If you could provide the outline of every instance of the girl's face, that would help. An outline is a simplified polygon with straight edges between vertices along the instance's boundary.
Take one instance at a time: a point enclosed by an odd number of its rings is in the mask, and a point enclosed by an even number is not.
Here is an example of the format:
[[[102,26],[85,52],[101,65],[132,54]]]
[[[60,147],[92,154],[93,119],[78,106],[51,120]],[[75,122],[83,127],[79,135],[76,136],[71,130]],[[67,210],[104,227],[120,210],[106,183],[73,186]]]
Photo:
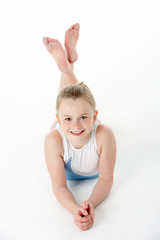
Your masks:
[[[93,125],[96,120],[98,112],[99,111],[94,112],[93,107],[86,101],[83,99],[79,98],[75,100],[71,99],[63,99],[60,105],[57,116],[58,121],[62,129],[62,130],[69,141],[74,147],[79,148],[83,147],[88,141],[89,140]]]

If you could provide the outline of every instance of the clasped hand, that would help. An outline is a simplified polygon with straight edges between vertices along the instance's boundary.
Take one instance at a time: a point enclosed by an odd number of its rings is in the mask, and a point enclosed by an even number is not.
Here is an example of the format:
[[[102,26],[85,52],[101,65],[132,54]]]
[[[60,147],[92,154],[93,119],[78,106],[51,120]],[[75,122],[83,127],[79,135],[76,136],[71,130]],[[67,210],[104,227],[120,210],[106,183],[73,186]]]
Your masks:
[[[87,230],[93,225],[95,216],[95,211],[93,207],[92,203],[85,201],[86,202],[82,202],[81,206],[77,210],[74,215],[74,221],[77,226],[83,231]]]

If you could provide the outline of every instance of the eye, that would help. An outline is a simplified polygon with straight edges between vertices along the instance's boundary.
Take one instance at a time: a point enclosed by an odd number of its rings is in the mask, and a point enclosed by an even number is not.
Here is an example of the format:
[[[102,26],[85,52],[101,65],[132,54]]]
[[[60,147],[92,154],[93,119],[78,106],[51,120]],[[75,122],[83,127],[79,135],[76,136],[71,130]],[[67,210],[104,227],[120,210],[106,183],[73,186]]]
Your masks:
[[[81,119],[83,120],[87,118],[86,116],[82,116]]]
[[[66,121],[71,121],[71,118],[65,118]]]

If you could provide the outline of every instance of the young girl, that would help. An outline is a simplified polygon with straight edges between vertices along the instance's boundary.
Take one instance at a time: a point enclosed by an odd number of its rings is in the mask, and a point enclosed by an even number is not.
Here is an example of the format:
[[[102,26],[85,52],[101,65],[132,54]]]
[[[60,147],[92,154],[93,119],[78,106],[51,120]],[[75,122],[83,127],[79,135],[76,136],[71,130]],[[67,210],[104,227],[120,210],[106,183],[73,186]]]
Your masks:
[[[73,63],[79,58],[76,50],[76,46],[79,35],[80,24],[75,24],[65,33],[65,51],[59,41],[48,37],[43,37],[43,42],[49,52],[53,57],[61,73],[61,77],[59,87],[59,93],[57,99],[56,106],[57,112],[56,116],[58,121],[53,124],[50,131],[45,138],[45,155],[47,166],[50,176],[54,193],[58,201],[73,214],[75,224],[82,230],[87,230],[93,225],[95,216],[95,207],[102,202],[110,192],[113,182],[113,175],[116,158],[116,143],[114,135],[110,128],[100,123],[97,119],[98,112],[96,109],[94,98],[88,87],[84,83],[79,83],[73,71]],[[66,180],[71,180],[95,178],[98,177],[98,180],[94,188],[90,197],[79,206],[70,190],[67,188]]]

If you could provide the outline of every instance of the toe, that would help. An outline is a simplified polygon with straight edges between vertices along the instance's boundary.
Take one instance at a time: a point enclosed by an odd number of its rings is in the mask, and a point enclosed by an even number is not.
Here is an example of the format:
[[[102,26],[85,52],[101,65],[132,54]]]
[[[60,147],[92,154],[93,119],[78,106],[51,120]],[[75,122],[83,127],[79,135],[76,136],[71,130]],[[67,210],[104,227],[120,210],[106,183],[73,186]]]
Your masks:
[[[77,24],[72,25],[69,29],[68,31],[75,30],[79,30],[80,26],[79,23],[75,23]]]
[[[78,30],[80,29],[80,24],[78,23],[76,24],[75,25],[75,29]]]
[[[42,40],[45,45],[48,44],[48,39],[45,37],[43,37]]]
[[[75,25],[74,23],[70,28],[70,29],[74,29]]]

